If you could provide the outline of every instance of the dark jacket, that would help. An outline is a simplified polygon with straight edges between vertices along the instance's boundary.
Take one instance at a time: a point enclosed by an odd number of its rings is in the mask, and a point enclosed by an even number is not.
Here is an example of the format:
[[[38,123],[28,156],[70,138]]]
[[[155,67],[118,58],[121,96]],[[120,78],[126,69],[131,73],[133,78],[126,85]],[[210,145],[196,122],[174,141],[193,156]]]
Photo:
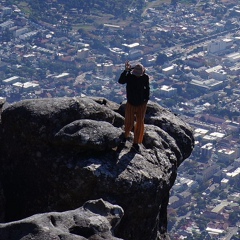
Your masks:
[[[148,75],[144,73],[142,76],[138,77],[137,77],[130,72],[128,71],[123,71],[119,78],[118,83],[123,84],[127,83],[126,88],[127,101],[131,104],[135,106],[141,105],[143,103],[148,101],[149,99],[150,92],[149,81],[149,77]]]

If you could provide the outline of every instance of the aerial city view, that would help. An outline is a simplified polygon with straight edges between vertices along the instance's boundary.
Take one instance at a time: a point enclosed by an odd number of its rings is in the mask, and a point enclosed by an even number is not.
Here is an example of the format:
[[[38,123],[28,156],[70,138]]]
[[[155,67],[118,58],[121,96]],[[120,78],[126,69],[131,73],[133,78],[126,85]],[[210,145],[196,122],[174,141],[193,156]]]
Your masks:
[[[240,86],[240,0],[130,0],[126,5],[126,1],[42,0],[0,0],[0,98],[12,103],[27,99],[84,96],[94,96],[106,98],[117,103],[125,101],[125,86],[119,84],[118,79],[125,66],[125,62],[129,61],[133,65],[139,63],[143,64],[149,77],[150,85],[150,100],[170,110],[184,120],[194,129],[195,147],[191,156],[182,163],[178,170],[178,176],[172,189],[168,207],[168,231],[171,239],[199,239],[240,240]]]

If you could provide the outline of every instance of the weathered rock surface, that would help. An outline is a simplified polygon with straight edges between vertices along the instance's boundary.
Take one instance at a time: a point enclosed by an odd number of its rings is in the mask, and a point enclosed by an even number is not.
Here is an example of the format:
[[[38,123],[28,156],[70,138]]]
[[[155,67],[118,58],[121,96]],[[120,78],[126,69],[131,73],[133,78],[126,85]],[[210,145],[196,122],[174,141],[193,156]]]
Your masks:
[[[53,212],[42,214],[38,214],[19,221],[4,224],[0,224],[0,240],[28,240],[32,239],[39,240],[82,240],[86,239],[99,240],[103,239],[114,240],[120,239],[113,236],[112,233],[124,214],[122,208],[116,205],[109,204],[101,199],[87,202],[82,207],[75,210],[60,213],[58,212]]]
[[[4,109],[1,116],[0,133],[1,148],[0,153],[1,179],[5,201],[5,219],[1,219],[7,222],[24,218],[34,214],[52,211],[64,211],[77,208],[89,200],[100,199],[121,206],[124,211],[124,215],[114,232],[114,236],[124,239],[147,240],[162,239],[161,234],[166,232],[167,222],[167,207],[169,196],[169,191],[174,183],[177,172],[177,167],[191,154],[194,144],[193,133],[189,125],[169,111],[152,102],[149,102],[146,115],[146,130],[140,154],[131,150],[132,141],[127,141],[124,145],[120,143],[124,125],[124,104],[120,105],[101,98],[82,98],[63,98],[26,100],[11,105]]]

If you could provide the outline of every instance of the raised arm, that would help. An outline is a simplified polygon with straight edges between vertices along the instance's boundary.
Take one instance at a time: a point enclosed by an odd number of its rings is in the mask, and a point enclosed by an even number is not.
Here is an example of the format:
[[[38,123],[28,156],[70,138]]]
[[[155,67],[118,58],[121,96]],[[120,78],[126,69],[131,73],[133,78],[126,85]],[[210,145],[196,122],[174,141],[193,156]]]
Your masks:
[[[121,73],[121,74],[119,78],[118,83],[123,84],[127,83],[127,74],[129,74],[129,72],[125,70]]]
[[[125,61],[125,69],[120,76],[119,81],[118,79],[118,83],[123,84],[127,83],[127,76],[130,72],[131,70],[131,66],[128,60],[126,63]]]

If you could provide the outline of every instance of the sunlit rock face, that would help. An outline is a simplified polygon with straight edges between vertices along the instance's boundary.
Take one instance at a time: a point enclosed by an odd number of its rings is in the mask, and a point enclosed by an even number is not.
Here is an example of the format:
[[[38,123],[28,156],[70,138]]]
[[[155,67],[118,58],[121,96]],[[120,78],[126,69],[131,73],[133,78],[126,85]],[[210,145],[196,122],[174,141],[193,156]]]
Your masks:
[[[113,236],[124,239],[145,240],[161,239],[167,228],[167,206],[169,198],[169,192],[176,178],[178,166],[191,154],[194,146],[193,132],[189,125],[171,112],[153,102],[149,101],[145,120],[145,133],[143,143],[140,147],[140,153],[132,150],[132,139],[122,142],[122,134],[124,130],[124,103],[120,105],[102,98],[78,98],[61,98],[26,100],[10,105],[3,105],[0,128],[0,159],[2,191],[2,199],[0,196],[0,206],[5,212],[0,216],[1,220],[7,222],[28,217],[34,214],[55,211],[66,211],[78,208],[90,200],[102,199],[110,204],[118,205],[123,209],[124,215],[112,232]]]

